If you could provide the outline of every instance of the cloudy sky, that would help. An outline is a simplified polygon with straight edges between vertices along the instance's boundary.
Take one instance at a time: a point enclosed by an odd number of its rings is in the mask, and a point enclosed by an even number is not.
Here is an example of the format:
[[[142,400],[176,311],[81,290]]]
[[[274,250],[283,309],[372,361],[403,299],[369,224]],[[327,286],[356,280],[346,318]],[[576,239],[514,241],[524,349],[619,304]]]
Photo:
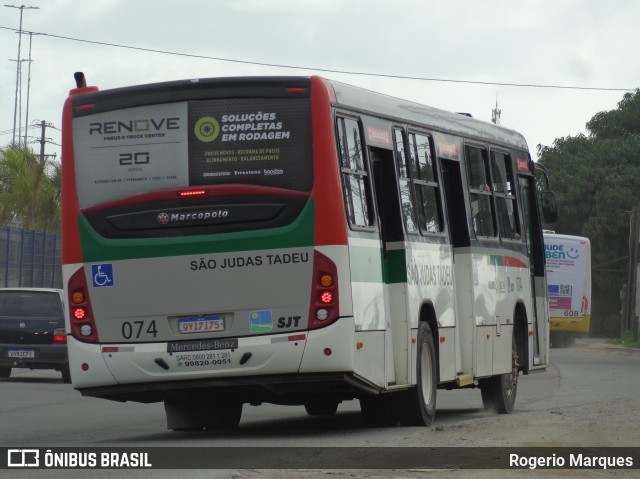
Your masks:
[[[23,30],[39,34],[32,37],[29,121],[44,120],[59,129],[62,106],[69,90],[74,87],[73,72],[84,71],[89,83],[102,89],[179,79],[247,75],[307,75],[316,74],[448,110],[469,113],[488,122],[497,99],[502,125],[519,131],[526,137],[535,158],[536,144],[551,145],[556,138],[585,133],[585,123],[597,112],[614,109],[626,91],[640,87],[640,63],[634,53],[640,43],[640,2],[633,0],[299,0],[99,0],[80,2],[73,0],[21,0],[12,4],[39,7],[23,11]],[[8,143],[13,135],[16,71],[18,44],[19,8],[0,7],[0,147]],[[26,121],[27,62],[23,64],[21,125]],[[60,131],[48,128],[46,136],[59,145]],[[28,58],[29,35],[22,37],[22,59]],[[48,143],[46,153],[59,153],[59,147]],[[29,135],[39,136],[39,129],[29,129]]]

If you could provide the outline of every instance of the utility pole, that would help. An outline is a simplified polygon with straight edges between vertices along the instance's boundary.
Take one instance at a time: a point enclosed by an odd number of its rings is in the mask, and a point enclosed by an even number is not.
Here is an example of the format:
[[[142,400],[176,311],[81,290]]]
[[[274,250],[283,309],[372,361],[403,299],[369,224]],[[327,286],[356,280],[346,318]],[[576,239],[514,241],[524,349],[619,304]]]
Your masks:
[[[16,126],[18,106],[19,87],[20,83],[21,69],[20,67],[21,63],[20,57],[21,51],[21,45],[22,29],[23,15],[24,9],[39,9],[39,7],[34,7],[22,5],[21,6],[9,5],[3,5],[9,8],[15,8],[20,10],[19,32],[18,30],[19,38],[18,45],[16,78],[16,85],[14,105],[14,114],[13,133],[13,137],[12,141],[15,142],[16,138]]]
[[[623,336],[626,332],[631,332],[635,335],[637,332],[636,300],[636,294],[638,283],[638,244],[640,240],[640,204],[633,207],[630,219],[629,248],[629,259],[628,282],[626,301],[626,313],[622,319],[622,325],[621,332]]]
[[[26,149],[27,143],[27,135],[29,116],[29,106],[30,94],[31,72],[31,64],[32,60],[31,57],[32,45],[32,41],[33,33],[29,31],[29,47],[28,68],[27,91],[26,113],[25,118],[24,145]]]
[[[46,127],[50,127],[53,126],[52,124],[48,123],[47,124],[44,120],[40,122],[41,130],[41,137],[39,141],[40,143],[40,160],[41,164],[44,164],[45,160],[45,145],[46,141],[45,134]]]

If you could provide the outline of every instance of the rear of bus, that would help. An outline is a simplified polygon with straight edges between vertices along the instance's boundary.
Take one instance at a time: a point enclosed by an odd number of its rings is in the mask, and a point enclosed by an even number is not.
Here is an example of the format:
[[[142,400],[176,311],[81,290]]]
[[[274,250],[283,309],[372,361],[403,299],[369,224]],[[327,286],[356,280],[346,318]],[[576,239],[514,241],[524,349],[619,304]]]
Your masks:
[[[149,402],[172,399],[186,407],[199,395],[222,394],[241,402],[304,402],[310,395],[343,384],[344,373],[353,370],[353,324],[349,294],[341,290],[349,285],[344,214],[331,116],[330,91],[320,78],[238,78],[173,82],[103,91],[81,85],[71,92],[63,113],[63,271],[66,296],[68,342],[73,386],[86,395],[110,399]]]
[[[591,309],[591,255],[589,238],[545,232],[544,237],[546,266],[547,270],[551,341],[554,347],[571,346],[578,335],[588,333],[590,329]]]

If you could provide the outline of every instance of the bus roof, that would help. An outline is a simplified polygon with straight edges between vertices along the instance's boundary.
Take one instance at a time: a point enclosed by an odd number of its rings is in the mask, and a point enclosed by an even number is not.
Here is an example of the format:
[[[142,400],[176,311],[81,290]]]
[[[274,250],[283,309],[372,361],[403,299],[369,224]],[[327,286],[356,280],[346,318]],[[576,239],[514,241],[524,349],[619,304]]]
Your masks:
[[[526,140],[520,133],[485,121],[478,120],[464,114],[453,113],[340,82],[319,77],[332,87],[337,106],[403,123],[414,123],[418,125],[425,125],[434,130],[509,146],[528,151]],[[262,88],[284,88],[296,86],[307,87],[311,84],[311,77],[297,76],[247,76],[245,77],[224,77],[182,80],[130,86],[87,93],[82,95],[82,103],[101,100],[94,110],[81,112],[75,111],[73,116],[81,116],[102,111],[137,106],[146,104],[210,98],[211,87],[219,89],[219,97],[227,97],[233,94],[233,88],[243,88],[243,94],[267,93]],[[267,95],[278,96],[272,89]]]
[[[487,122],[475,119],[465,114],[454,113],[361,88],[339,82],[329,80],[334,89],[338,105],[379,116],[382,114],[391,119],[405,123],[410,122],[428,125],[432,128],[437,130],[515,147],[528,151],[528,146],[524,137],[518,132]]]

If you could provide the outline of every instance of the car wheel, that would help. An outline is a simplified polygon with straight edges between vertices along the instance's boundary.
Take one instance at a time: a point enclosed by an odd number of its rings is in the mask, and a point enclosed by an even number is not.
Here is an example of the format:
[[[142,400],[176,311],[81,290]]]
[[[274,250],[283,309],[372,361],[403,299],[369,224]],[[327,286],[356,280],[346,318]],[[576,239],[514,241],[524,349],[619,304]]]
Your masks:
[[[72,383],[71,382],[71,378],[70,371],[68,364],[61,369],[62,379],[63,383],[68,384]]]

